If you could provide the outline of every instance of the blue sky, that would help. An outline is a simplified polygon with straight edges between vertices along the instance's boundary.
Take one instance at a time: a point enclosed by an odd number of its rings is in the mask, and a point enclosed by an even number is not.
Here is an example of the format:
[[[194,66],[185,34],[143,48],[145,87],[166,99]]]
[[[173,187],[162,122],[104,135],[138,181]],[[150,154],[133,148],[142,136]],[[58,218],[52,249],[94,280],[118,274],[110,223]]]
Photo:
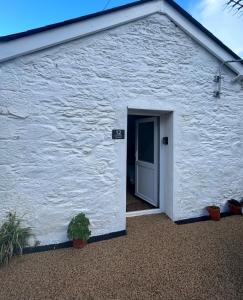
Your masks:
[[[103,10],[108,2],[107,8],[113,7],[136,1],[136,0],[63,0],[0,0],[0,35],[6,35],[27,30],[33,28],[39,27],[88,14]],[[243,16],[241,17],[232,13],[224,8],[226,0],[175,0],[179,4],[234,51],[243,57],[243,36],[241,28],[243,28]]]

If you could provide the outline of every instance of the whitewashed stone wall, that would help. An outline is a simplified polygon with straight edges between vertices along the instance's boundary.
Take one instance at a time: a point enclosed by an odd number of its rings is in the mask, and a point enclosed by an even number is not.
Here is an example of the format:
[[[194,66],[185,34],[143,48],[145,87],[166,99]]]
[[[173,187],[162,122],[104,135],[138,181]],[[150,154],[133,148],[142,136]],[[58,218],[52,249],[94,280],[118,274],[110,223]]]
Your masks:
[[[228,70],[224,69],[223,96],[219,99],[213,98],[214,78],[219,62],[184,33],[163,15],[156,14],[150,17],[88,37],[45,50],[0,64],[0,218],[9,210],[15,210],[20,214],[26,214],[28,224],[33,226],[38,239],[44,244],[67,241],[66,228],[71,217],[82,210],[91,218],[93,236],[125,229],[125,206],[124,175],[126,146],[125,140],[115,141],[111,139],[111,129],[116,128],[126,128],[126,118],[127,106],[166,107],[170,107],[175,110],[175,139],[174,152],[175,175],[173,215],[174,220],[199,216],[205,214],[205,206],[212,203],[223,205],[229,197],[243,197],[243,93],[239,85],[230,83],[233,76]]]

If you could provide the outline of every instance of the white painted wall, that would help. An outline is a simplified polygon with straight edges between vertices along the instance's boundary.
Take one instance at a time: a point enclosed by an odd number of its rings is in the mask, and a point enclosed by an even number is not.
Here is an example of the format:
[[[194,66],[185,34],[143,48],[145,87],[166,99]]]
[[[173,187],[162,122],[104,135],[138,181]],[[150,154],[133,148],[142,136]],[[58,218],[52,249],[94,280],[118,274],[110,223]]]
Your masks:
[[[81,211],[85,212],[91,220],[93,236],[125,229],[125,161],[126,153],[125,140],[111,140],[111,132],[112,128],[126,128],[127,107],[167,110],[174,110],[174,190],[173,216],[174,220],[199,216],[205,214],[205,206],[212,203],[224,205],[228,198],[243,196],[243,92],[238,84],[230,83],[234,75],[224,69],[223,96],[219,100],[212,96],[214,88],[213,78],[218,68],[218,61],[209,54],[164,16],[158,14],[103,32],[0,64],[0,218],[8,210],[15,210],[20,214],[25,213],[29,225],[33,226],[38,239],[44,244],[66,241],[66,227],[71,217]]]

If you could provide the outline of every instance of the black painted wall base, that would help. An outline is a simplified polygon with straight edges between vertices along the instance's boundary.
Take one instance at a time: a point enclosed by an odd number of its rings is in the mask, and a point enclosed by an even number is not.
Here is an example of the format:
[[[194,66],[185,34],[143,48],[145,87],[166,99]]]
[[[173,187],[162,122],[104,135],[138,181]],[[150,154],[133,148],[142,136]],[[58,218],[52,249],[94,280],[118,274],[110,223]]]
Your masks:
[[[29,247],[24,249],[23,253],[26,254],[41,252],[52,250],[60,249],[65,248],[72,247],[72,241],[68,241],[62,243],[46,245],[34,247]],[[126,230],[124,230],[122,231],[114,232],[107,234],[96,236],[91,237],[88,241],[88,243],[92,243],[96,242],[110,239],[123,236],[126,235]]]
[[[178,225],[188,224],[197,222],[206,221],[210,220],[210,217],[208,216],[200,216],[202,217],[193,218],[185,219],[176,221],[174,222]],[[225,217],[230,216],[230,213],[226,212],[220,214],[221,218]]]
[[[34,247],[29,247],[24,249],[23,253],[25,254],[41,252],[52,250],[61,249],[65,248],[72,247],[72,241],[68,241],[62,243],[46,245]],[[88,243],[92,243],[100,241],[107,240],[114,238],[119,237],[126,235],[126,230],[115,232],[114,232],[107,234],[96,236],[91,237],[88,241]],[[192,218],[175,221],[176,224],[179,225],[188,224],[198,222],[211,220],[209,216],[201,216],[203,217]],[[230,216],[230,213],[226,212],[227,213],[221,213],[221,218],[225,217]]]

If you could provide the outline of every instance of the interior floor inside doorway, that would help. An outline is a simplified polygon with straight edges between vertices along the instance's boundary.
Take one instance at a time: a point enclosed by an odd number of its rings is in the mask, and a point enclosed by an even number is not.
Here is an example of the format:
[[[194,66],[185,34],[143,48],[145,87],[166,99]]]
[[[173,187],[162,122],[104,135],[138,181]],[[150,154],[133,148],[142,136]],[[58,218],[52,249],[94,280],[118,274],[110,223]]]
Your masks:
[[[136,211],[152,209],[157,208],[147,202],[139,198],[134,195],[129,191],[127,191],[127,195],[126,210],[127,212]]]

